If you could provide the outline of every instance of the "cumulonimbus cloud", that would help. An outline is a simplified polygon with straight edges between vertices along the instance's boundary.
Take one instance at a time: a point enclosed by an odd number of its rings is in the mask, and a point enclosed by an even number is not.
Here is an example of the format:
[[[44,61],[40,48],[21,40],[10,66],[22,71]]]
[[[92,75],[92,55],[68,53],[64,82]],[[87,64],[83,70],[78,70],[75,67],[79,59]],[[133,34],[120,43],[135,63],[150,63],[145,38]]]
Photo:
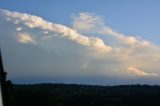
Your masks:
[[[74,43],[67,42],[69,48],[61,47],[69,50],[74,49],[73,51],[77,53],[82,53],[81,58],[78,54],[70,58],[79,58],[72,63],[76,66],[80,66],[79,70],[87,70],[86,73],[90,75],[90,73],[96,73],[94,74],[100,73],[103,75],[117,75],[117,73],[128,74],[139,76],[150,76],[154,77],[158,75],[159,66],[158,62],[160,61],[160,54],[159,56],[160,48],[154,45],[148,41],[137,37],[132,36],[128,36],[124,34],[116,32],[111,28],[105,25],[103,19],[95,14],[91,13],[80,13],[77,15],[73,15],[73,27],[71,28],[62,25],[49,22],[40,17],[23,13],[7,11],[8,10],[0,10],[0,15],[3,19],[0,23],[5,23],[5,25],[11,25],[10,28],[13,29],[10,33],[6,33],[5,35],[11,35],[15,32],[16,40],[19,42],[25,44],[32,44],[38,46],[41,42],[41,46],[46,47],[52,46],[53,51],[57,54],[61,54],[65,55],[62,60],[64,61],[68,61],[66,50],[65,52],[58,51],[60,47],[65,45],[61,44],[65,41],[73,41]],[[89,57],[93,53],[87,50],[83,47],[91,48],[97,51],[96,55]],[[109,40],[107,37],[106,41],[98,37],[101,36],[111,36]],[[65,67],[65,62],[59,62],[60,66],[64,66],[66,71],[68,67]],[[111,45],[107,40],[112,41],[113,39],[117,42],[111,42],[117,44]],[[94,37],[89,37],[90,31],[95,33]],[[141,69],[146,70],[150,70],[152,72],[147,72],[140,70],[135,67],[139,67]],[[47,43],[48,39],[54,43]],[[84,61],[84,63],[76,62],[82,60]],[[75,42],[77,49],[71,47],[75,46]],[[70,66],[68,70],[74,67],[74,66]],[[148,68],[153,68],[154,72]],[[82,44],[83,49],[79,48]],[[102,55],[101,51],[102,52],[107,55]],[[100,58],[97,58],[97,53]],[[90,62],[85,63],[86,60]],[[7,32],[9,30],[3,30]],[[89,33],[83,33],[88,31]],[[133,64],[134,67],[130,67]],[[115,70],[112,72],[109,70]],[[56,44],[55,42],[59,42]],[[107,46],[105,43],[107,42]],[[126,72],[129,71],[129,73]]]
[[[95,37],[88,37],[84,35],[82,35],[78,33],[74,30],[68,27],[62,25],[49,22],[45,20],[40,17],[31,15],[24,13],[12,12],[5,10],[0,10],[0,12],[4,14],[6,17],[7,15],[7,20],[10,21],[14,21],[15,24],[19,24],[20,23],[25,25],[29,27],[30,28],[37,28],[42,29],[47,31],[44,32],[48,31],[55,32],[53,33],[58,33],[59,36],[62,37],[66,38],[75,42],[84,46],[86,46],[94,49],[101,52],[109,52],[113,49],[111,47],[106,45],[103,41],[102,39]],[[20,30],[22,29],[18,29],[16,30]],[[27,39],[30,40],[31,43],[31,39]],[[22,39],[21,40],[22,42]]]

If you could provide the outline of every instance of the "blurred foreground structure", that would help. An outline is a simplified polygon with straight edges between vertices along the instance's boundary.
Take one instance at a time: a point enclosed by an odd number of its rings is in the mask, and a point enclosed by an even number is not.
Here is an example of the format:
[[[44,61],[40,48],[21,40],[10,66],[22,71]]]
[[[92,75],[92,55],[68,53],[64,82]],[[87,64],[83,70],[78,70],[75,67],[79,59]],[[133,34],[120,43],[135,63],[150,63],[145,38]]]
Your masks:
[[[1,50],[0,52],[0,106],[8,106],[7,103],[7,96],[6,92],[7,94],[6,89],[6,74],[7,74],[4,70],[3,65],[1,53]]]

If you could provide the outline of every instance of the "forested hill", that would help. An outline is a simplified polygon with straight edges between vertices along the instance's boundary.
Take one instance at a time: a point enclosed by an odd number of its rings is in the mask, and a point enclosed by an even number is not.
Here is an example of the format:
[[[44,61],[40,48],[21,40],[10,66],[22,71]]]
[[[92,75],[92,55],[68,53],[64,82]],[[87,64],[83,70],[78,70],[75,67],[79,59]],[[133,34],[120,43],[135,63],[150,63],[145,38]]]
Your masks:
[[[12,104],[12,106],[160,106],[160,86],[137,85],[133,85],[115,86],[100,86],[86,85],[66,84],[34,84],[32,85],[13,85],[8,91],[10,97],[10,101]]]

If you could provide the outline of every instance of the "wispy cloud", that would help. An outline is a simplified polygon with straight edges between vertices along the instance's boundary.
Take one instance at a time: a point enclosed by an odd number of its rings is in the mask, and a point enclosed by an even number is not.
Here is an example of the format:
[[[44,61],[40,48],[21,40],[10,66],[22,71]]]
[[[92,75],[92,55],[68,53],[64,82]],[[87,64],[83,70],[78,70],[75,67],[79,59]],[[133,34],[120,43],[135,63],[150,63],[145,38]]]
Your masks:
[[[139,37],[125,35],[125,34],[114,31],[111,27],[106,26],[105,22],[104,22],[103,18],[93,13],[82,12],[82,13],[77,14],[72,16],[73,20],[73,25],[72,27],[76,30],[82,32],[95,32],[101,34],[109,35],[123,44],[129,45],[132,46],[149,46],[150,44],[150,42],[142,39]]]
[[[105,26],[104,25],[104,23],[102,18],[93,13],[83,12],[81,13],[77,14],[79,15],[74,14],[72,17],[73,21],[73,27],[72,25],[73,29],[74,29],[78,31],[83,31],[81,32],[88,31],[90,32],[92,29],[92,31],[96,31],[97,29],[97,28]],[[96,30],[93,30],[94,29]]]

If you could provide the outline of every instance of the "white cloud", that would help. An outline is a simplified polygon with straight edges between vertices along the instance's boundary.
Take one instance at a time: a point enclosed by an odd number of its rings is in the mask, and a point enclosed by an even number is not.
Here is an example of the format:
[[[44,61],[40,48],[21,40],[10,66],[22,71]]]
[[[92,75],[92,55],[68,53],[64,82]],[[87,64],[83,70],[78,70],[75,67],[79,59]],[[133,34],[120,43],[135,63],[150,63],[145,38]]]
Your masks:
[[[6,49],[8,54],[13,52],[17,55],[12,57],[17,61],[19,57],[19,66],[14,65],[9,69],[13,69],[13,67],[21,67],[21,71],[25,66],[30,68],[34,73],[35,77],[40,69],[42,73],[50,76],[55,75],[65,76],[66,74],[70,76],[80,75],[91,76],[105,76],[105,78],[109,77],[118,78],[126,76],[130,76],[134,75],[138,76],[157,76],[156,79],[160,73],[159,71],[160,67],[159,65],[160,57],[159,53],[160,49],[159,45],[155,45],[148,41],[138,37],[133,36],[129,36],[115,31],[111,28],[105,25],[103,19],[95,14],[86,13],[82,13],[73,16],[74,20],[73,24],[73,28],[66,27],[66,26],[49,22],[39,17],[23,13],[13,12],[4,10],[0,10],[0,25],[0,35],[1,37],[0,42],[2,46]],[[30,55],[31,59],[24,57],[23,53],[24,54],[28,55],[28,51],[32,51]],[[24,45],[16,46],[21,44],[19,43],[28,44],[33,44],[29,46]],[[151,70],[150,72],[146,72],[142,70]],[[12,38],[16,36],[16,41]],[[139,68],[132,67],[130,66],[135,66]],[[32,65],[31,68],[28,64]],[[14,64],[16,62],[11,62]],[[8,26],[6,27],[2,26]],[[13,49],[9,48],[15,48]],[[43,71],[46,70],[46,72]],[[154,70],[154,72],[151,71]],[[147,77],[145,78],[151,78]]]
[[[28,26],[28,27],[33,29],[34,28],[38,28],[44,30],[50,31],[56,33],[61,37],[63,37],[73,41],[84,46],[86,46],[90,48],[94,49],[99,52],[103,52],[106,53],[111,51],[112,49],[111,47],[106,45],[103,41],[103,40],[97,37],[88,37],[84,35],[78,33],[74,30],[68,27],[58,24],[56,24],[49,22],[46,21],[40,17],[35,16],[23,13],[24,14],[16,12],[12,12],[5,10],[0,10],[0,11],[8,17],[11,19],[8,21],[14,21],[14,23],[19,24],[20,24],[20,23],[25,25]]]
[[[131,46],[149,46],[150,44],[150,42],[142,39],[140,39],[137,37],[131,36],[127,36],[121,33],[119,33],[115,31],[111,28],[105,25],[103,18],[93,13],[89,13],[83,12],[76,15],[73,15],[73,25],[72,27],[76,30],[82,32],[95,32],[101,34],[109,35],[123,44],[125,44]]]
[[[151,45],[149,41],[141,39],[138,37],[124,35],[124,34],[116,32],[117,31],[112,31],[114,30],[108,27],[104,27],[101,31],[100,33],[110,35],[112,36],[123,44],[125,44],[129,46],[135,46],[139,47],[150,46]]]
[[[138,76],[157,76],[157,73],[148,73],[141,70],[137,68],[133,67],[128,67],[128,71]]]
[[[79,15],[74,15],[72,16],[73,22],[73,27],[72,25],[73,29],[74,29],[78,31],[83,31],[81,32],[86,31],[91,31],[89,30],[95,31],[92,29],[97,29],[98,27],[102,27],[104,24],[103,19],[95,14],[94,13],[90,13],[85,12],[81,13],[77,14]]]
[[[158,54],[157,56],[157,52],[160,52],[160,48],[159,46],[154,44],[149,41],[145,40],[138,36],[125,35],[125,34],[114,31],[115,30],[110,27],[106,26],[102,17],[95,15],[97,14],[89,13],[80,13],[78,14],[73,16],[73,25],[72,27],[76,30],[80,32],[87,33],[91,33],[91,32],[99,35],[99,34],[107,36],[110,36],[110,39],[106,39],[109,41],[110,40],[115,42],[111,42],[113,46],[112,47],[112,51],[110,55],[108,56],[111,56],[113,60],[119,61],[121,62],[117,64],[121,64],[120,68],[119,68],[123,74],[122,70],[128,70],[131,72],[127,74],[134,74],[138,76],[157,76],[157,73],[148,73],[138,69],[134,67],[130,67],[129,64],[135,64],[140,67],[144,69],[149,69],[154,70],[156,69],[158,71],[157,67],[159,67],[157,63],[155,63],[155,60],[159,61],[160,59]],[[123,65],[129,67],[128,69],[124,69]],[[115,66],[112,63],[113,67]],[[126,74],[124,71],[124,75]],[[118,70],[113,70],[116,71]]]
[[[16,28],[17,31],[20,31],[24,28],[21,27]]]
[[[32,36],[27,33],[20,33],[17,37],[17,41],[21,42],[19,43],[30,44],[28,43],[36,44],[36,41],[31,37]]]

